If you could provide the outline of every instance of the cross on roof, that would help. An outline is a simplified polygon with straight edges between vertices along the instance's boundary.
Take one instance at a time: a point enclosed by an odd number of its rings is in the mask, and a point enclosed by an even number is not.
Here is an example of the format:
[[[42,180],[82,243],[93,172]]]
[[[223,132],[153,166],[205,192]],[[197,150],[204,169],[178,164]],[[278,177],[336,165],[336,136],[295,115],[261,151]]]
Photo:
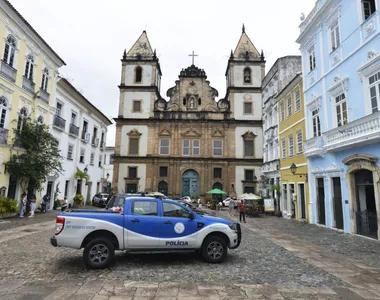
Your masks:
[[[192,56],[192,65],[194,65],[194,60],[195,56],[199,56],[193,53],[195,52],[193,50],[191,55],[190,53],[189,56]]]

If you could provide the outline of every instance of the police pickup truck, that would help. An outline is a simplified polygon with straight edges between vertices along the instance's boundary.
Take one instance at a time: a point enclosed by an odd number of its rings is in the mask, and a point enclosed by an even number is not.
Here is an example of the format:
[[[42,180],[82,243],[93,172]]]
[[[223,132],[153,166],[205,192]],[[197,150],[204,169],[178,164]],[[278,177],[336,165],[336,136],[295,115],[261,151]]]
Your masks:
[[[74,210],[70,212],[63,212],[57,215],[56,222],[55,234],[51,239],[51,244],[56,247],[67,247],[79,249],[84,248],[83,257],[85,264],[89,267],[95,269],[105,268],[113,263],[115,250],[123,250],[129,252],[146,252],[150,253],[165,252],[183,252],[198,251],[205,261],[211,263],[221,263],[227,255],[227,249],[236,249],[241,243],[241,231],[240,224],[214,217],[198,215],[185,206],[173,200],[163,200],[154,198],[136,197],[126,198],[122,197],[121,208],[118,212],[89,210]]]

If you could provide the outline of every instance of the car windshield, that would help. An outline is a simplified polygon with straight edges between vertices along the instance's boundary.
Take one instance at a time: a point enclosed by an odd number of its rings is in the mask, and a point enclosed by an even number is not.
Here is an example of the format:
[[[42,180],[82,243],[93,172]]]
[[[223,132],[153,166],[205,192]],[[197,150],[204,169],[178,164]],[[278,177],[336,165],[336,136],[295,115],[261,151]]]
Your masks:
[[[111,198],[106,207],[106,209],[109,209],[115,207],[124,207],[125,197],[117,196],[115,196]]]

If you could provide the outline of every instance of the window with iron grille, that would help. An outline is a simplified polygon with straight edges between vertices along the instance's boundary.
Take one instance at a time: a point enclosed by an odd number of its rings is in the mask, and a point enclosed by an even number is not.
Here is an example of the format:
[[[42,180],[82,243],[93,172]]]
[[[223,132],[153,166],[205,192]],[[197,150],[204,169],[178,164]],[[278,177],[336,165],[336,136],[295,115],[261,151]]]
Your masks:
[[[166,166],[160,166],[159,173],[160,173],[160,177],[167,177],[168,175],[168,167]]]

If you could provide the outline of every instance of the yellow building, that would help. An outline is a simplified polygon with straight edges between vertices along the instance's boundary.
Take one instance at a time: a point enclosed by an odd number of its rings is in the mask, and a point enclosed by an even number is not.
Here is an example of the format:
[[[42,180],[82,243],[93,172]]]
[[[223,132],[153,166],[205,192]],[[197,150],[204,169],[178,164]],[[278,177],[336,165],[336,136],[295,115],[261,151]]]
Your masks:
[[[51,120],[54,109],[51,105],[55,96],[56,84],[56,77],[58,73],[58,68],[66,64],[7,0],[0,0],[0,53],[1,57],[0,66],[0,188],[1,194],[18,200],[20,195],[19,179],[10,177],[5,171],[5,164],[10,158],[10,145],[14,136],[13,128],[21,129],[25,118],[30,118],[46,124],[51,124]]]
[[[305,134],[305,122],[302,78],[302,74],[298,74],[278,95],[279,103],[278,101],[279,127],[280,155],[281,205],[280,203],[281,211],[287,211],[294,218],[301,220],[309,220],[309,198],[307,174],[308,172],[307,165],[307,161],[303,153],[303,145]]]

